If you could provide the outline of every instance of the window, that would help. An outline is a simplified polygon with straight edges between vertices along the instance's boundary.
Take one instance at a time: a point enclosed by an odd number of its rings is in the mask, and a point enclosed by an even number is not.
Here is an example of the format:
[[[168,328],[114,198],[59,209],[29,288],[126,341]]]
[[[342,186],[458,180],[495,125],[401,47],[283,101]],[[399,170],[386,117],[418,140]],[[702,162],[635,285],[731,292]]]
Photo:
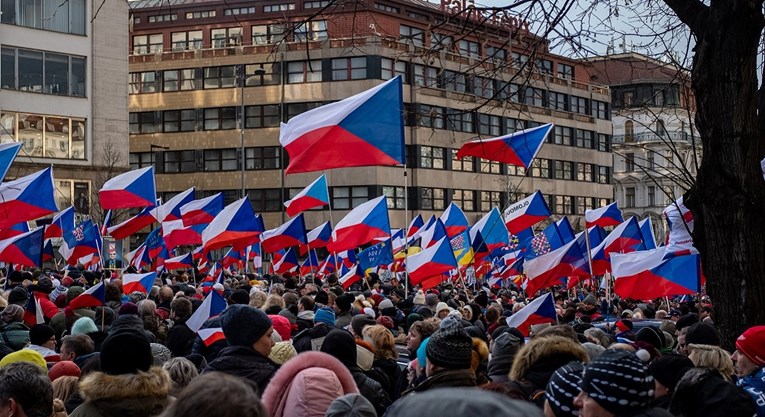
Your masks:
[[[152,165],[152,156],[153,156],[151,152],[143,152],[139,153],[129,153],[129,161],[131,170],[134,170],[147,167]]]
[[[520,92],[521,90],[519,85],[510,83],[505,83],[507,84],[502,85],[498,92],[498,99],[503,100],[508,100],[515,103],[520,103],[521,99],[521,95]]]
[[[279,105],[257,105],[255,106],[249,106],[245,107],[245,128],[279,127]]]
[[[579,196],[581,197],[576,197],[577,207],[577,214],[585,214],[586,210],[590,209],[594,207],[594,198],[588,197],[583,197]]]
[[[322,81],[322,75],[321,60],[312,60],[310,61],[305,61],[289,62],[287,68],[288,72],[287,77],[287,83],[293,83],[320,82]]]
[[[628,207],[636,207],[635,194],[635,188],[633,187],[626,187],[625,190],[625,206]]]
[[[204,109],[204,130],[220,130],[237,129],[237,107],[222,107],[220,108],[210,108]]]
[[[265,5],[263,10],[265,13],[274,12],[293,10],[295,10],[295,4],[293,3],[286,3],[284,4]]]
[[[545,59],[541,59],[537,61],[537,69],[540,73],[545,74],[552,74],[553,70],[553,62],[550,60]]]
[[[281,73],[279,64],[272,64],[266,63],[264,64],[250,64],[245,66],[245,76],[246,78],[245,83],[246,87],[268,85],[278,85],[280,82]],[[262,71],[262,75],[258,73]]]
[[[501,117],[499,116],[478,113],[478,126],[479,134],[483,135],[494,136],[500,136],[501,132]]]
[[[517,119],[509,118],[505,118],[505,130],[506,134],[514,133],[525,129],[525,121]]]
[[[130,94],[148,93],[152,93],[156,92],[156,73],[153,71],[146,72],[130,73]]]
[[[163,131],[167,133],[174,132],[188,132],[196,130],[196,109],[186,109],[184,110],[169,110],[163,112]]]
[[[531,173],[532,177],[543,178],[550,178],[550,160],[537,158],[532,162],[532,166]]]
[[[512,67],[516,69],[518,69],[525,68],[528,62],[529,58],[527,55],[520,54],[515,52],[513,52],[511,56],[512,58]]]
[[[610,168],[605,166],[598,166],[598,183],[601,184],[609,184],[610,182]]]
[[[667,129],[666,129],[664,121],[662,119],[658,119],[656,123],[656,134],[661,138],[666,138],[668,135]]]
[[[404,42],[409,43],[415,46],[420,47],[425,47],[425,32],[421,29],[404,25],[400,25],[400,37]]]
[[[157,127],[158,117],[157,113],[152,111],[153,112],[131,112],[129,115],[129,134],[140,134],[157,133]]]
[[[224,15],[228,16],[233,15],[239,15],[252,14],[256,13],[256,8],[254,7],[240,7],[238,8],[229,8],[224,10]]]
[[[577,181],[589,182],[593,182],[593,165],[588,163],[577,162]]]
[[[232,148],[230,149],[220,149],[204,150],[204,172],[229,171],[237,170],[238,166],[237,149]]]
[[[526,175],[526,169],[523,167],[516,166],[512,165],[506,165],[507,173],[509,175],[518,176],[522,176]]]
[[[480,191],[480,211],[484,212],[488,212],[494,207],[502,207],[501,193],[497,191]]]
[[[451,201],[458,205],[464,211],[470,212],[475,211],[475,190],[453,190],[452,195]]]
[[[391,13],[398,14],[400,11],[400,9],[396,7],[389,5],[381,3],[375,3],[374,6],[376,9],[384,11]]]
[[[352,58],[340,58],[332,59],[331,63],[332,65],[332,81],[365,79],[367,75],[367,71],[366,67],[367,63],[366,57],[354,57]]]
[[[557,63],[557,74],[558,78],[566,79],[570,80],[573,79],[574,75],[574,68],[573,66],[561,63]]]
[[[167,92],[176,91],[186,91],[195,90],[197,86],[195,73],[195,69],[182,69],[180,70],[166,70],[162,72],[163,91]]]
[[[252,26],[251,33],[252,31],[252,41],[253,45],[261,45],[278,43],[284,40],[288,32],[287,27],[283,24],[270,24],[268,25],[258,25]]]
[[[420,168],[445,169],[446,167],[445,152],[445,148],[426,146],[422,146],[420,150]]]
[[[58,32],[85,35],[87,22],[86,13],[88,3],[84,0],[72,0],[64,2],[56,0],[3,0],[0,4],[2,11],[0,15],[0,22],[21,26]]]
[[[320,1],[306,1],[303,6],[306,9],[313,9],[326,7],[330,4],[328,0],[322,0]]]
[[[228,88],[236,86],[236,81],[237,67],[232,65],[233,66],[215,67],[205,67],[203,70],[203,85],[205,89]]]
[[[148,17],[148,22],[150,23],[161,22],[168,22],[177,20],[177,14],[163,14],[161,15],[153,15]]]
[[[420,195],[421,199],[421,209],[430,210],[441,210],[445,209],[446,205],[446,193],[445,189],[441,188],[422,187]]]
[[[647,189],[647,205],[648,207],[652,207],[656,205],[656,198],[655,200],[656,194],[656,190],[655,186],[648,186]]]
[[[549,108],[562,111],[567,111],[567,94],[550,91],[548,94],[548,104]]]
[[[597,118],[603,120],[609,120],[608,103],[600,101],[593,100],[594,113],[593,115]]]
[[[133,54],[140,55],[145,54],[158,53],[163,51],[163,34],[152,34],[150,35],[139,35],[133,36]]]
[[[164,162],[164,173],[194,172],[196,167],[195,150],[185,150],[183,151],[167,151],[163,152]]]
[[[251,189],[247,190],[247,195],[251,202],[255,212],[280,212],[283,208],[282,201],[282,190],[277,188],[275,189]]]
[[[464,157],[460,159],[456,156],[459,149],[451,149],[452,159],[452,170],[457,171],[474,172],[474,157]]]
[[[183,51],[187,49],[202,49],[202,30],[193,30],[188,32],[174,32],[170,35],[173,51]]]
[[[230,28],[225,28],[211,29],[211,38],[212,48],[222,48],[242,44],[242,27],[234,27]]]
[[[451,51],[453,40],[452,36],[442,34],[435,32],[431,32],[431,49],[435,51]]]
[[[67,55],[55,54],[47,51],[44,55],[45,68],[44,81],[44,92],[48,94],[65,95],[69,95],[69,58]]]
[[[414,77],[414,81],[415,85],[424,87],[437,88],[440,86],[438,79],[438,70],[433,67],[429,67],[417,64],[416,64],[413,71]]]
[[[467,92],[467,78],[465,74],[453,71],[445,70],[443,73],[444,82],[444,86],[447,91],[452,91],[456,92],[463,93]]]
[[[280,147],[273,146],[271,147],[265,147],[245,148],[245,168],[248,170],[259,170],[280,169]]]
[[[576,129],[576,146],[582,148],[593,149],[593,132],[588,130]]]
[[[480,169],[480,172],[484,173],[497,174],[501,174],[501,163],[495,161],[479,158],[478,161]]]
[[[216,11],[214,10],[207,10],[205,11],[187,12],[186,15],[186,19],[197,19],[215,17],[216,15]]]
[[[524,100],[525,104],[541,107],[545,107],[545,100],[547,93],[545,90],[531,87],[526,87],[524,94]]]
[[[394,60],[389,58],[381,58],[381,78],[384,80],[392,79],[397,75],[401,75],[403,84],[408,82],[406,67],[406,62]]]
[[[482,77],[473,77],[473,94],[474,94],[480,97],[492,99],[495,95],[494,80],[490,78]]]
[[[327,22],[324,20],[315,20],[300,24],[295,29],[294,33],[295,37],[295,41],[303,42],[308,41],[319,41],[328,39]]]
[[[672,150],[667,150],[665,154],[666,166],[668,168],[670,168],[674,166],[674,154]]]
[[[16,89],[16,53],[15,49],[3,47],[0,51],[0,88],[7,89]]]
[[[634,153],[626,153],[624,156],[624,162],[625,172],[634,172],[635,170]]]
[[[497,47],[489,46],[486,49],[486,57],[490,60],[496,63],[504,63],[507,59],[507,50]]]
[[[606,152],[610,151],[610,139],[609,135],[601,134],[597,134],[597,150],[602,152]]]
[[[569,127],[559,126],[555,126],[554,128],[553,143],[560,145],[571,146],[572,144],[573,133],[572,131],[573,129]]]
[[[0,141],[5,142],[23,142],[22,152],[27,156],[67,159],[85,159],[85,120],[59,116],[23,113],[17,113],[5,111],[0,114]]]
[[[332,187],[332,201],[334,209],[352,209],[369,200],[369,188],[365,186],[358,186],[354,187]]]
[[[574,96],[570,96],[570,112],[588,115],[589,114],[588,109],[588,100],[585,98]]]
[[[573,180],[574,170],[573,163],[570,161],[554,161],[553,166],[553,170],[554,178],[562,180]]]
[[[287,120],[288,120],[297,115],[319,107],[323,104],[320,102],[303,102],[301,103],[290,103],[286,105],[286,110]]]
[[[85,69],[84,62],[85,58],[49,52],[10,48],[2,48],[2,61],[0,67],[2,74],[0,81],[0,88],[65,96],[74,96],[81,97],[85,95]]]
[[[476,58],[480,57],[480,43],[463,39],[459,41],[458,46],[459,44],[459,49],[460,55],[467,57]]]
[[[630,120],[629,120],[625,122],[624,129],[624,142],[626,143],[630,143],[634,142],[634,123]]]
[[[559,214],[574,214],[574,200],[572,196],[566,196],[556,195],[555,198],[555,212]]]
[[[400,186],[383,186],[382,189],[383,193],[387,198],[387,207],[390,209],[404,209],[405,207],[404,187]]]
[[[629,107],[633,106],[635,101],[634,98],[634,92],[632,91],[625,91],[623,95],[623,99],[624,105],[625,107]]]
[[[407,11],[407,16],[414,19],[421,20],[428,22],[430,20],[428,16],[408,10]]]
[[[472,133],[474,132],[473,119],[473,112],[465,111],[454,109],[447,109],[446,117],[447,123],[447,129],[461,132]]]
[[[425,127],[441,129],[445,128],[444,110],[442,107],[430,106],[421,104],[419,107],[418,117],[419,117],[418,125]]]
[[[647,149],[646,153],[647,169],[652,170],[656,169],[655,168],[655,152]]]

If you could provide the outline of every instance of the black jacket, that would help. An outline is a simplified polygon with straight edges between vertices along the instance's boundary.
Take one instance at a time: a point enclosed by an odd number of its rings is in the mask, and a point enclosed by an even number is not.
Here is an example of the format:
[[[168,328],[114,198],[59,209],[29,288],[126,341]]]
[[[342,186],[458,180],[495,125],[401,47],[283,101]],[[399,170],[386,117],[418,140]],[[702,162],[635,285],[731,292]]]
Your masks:
[[[374,406],[378,416],[382,416],[390,405],[392,403],[387,393],[381,384],[373,379],[364,374],[362,370],[357,366],[347,366],[353,377],[361,395],[367,399]]]
[[[391,400],[394,401],[399,398],[402,391],[401,380],[401,371],[396,361],[392,359],[378,359],[373,362],[372,369],[367,372],[367,375],[381,384]]]
[[[326,325],[316,325],[297,334],[293,339],[293,346],[298,354],[299,353],[312,350],[312,345],[311,340],[324,337],[334,328]]]
[[[260,396],[263,393],[268,383],[276,372],[279,366],[268,358],[262,355],[253,349],[245,346],[230,346],[221,350],[220,355],[205,368],[203,373],[207,373],[217,371],[245,378],[255,383],[258,387]]]
[[[185,324],[187,319],[180,319],[175,321],[175,323],[167,332],[166,346],[171,352],[173,357],[186,356],[192,353],[192,347],[196,338],[196,333],[193,331]]]
[[[469,369],[453,369],[439,372],[427,378],[423,382],[411,389],[403,393],[402,396],[417,392],[421,392],[437,388],[452,387],[475,387],[476,383],[475,374]]]

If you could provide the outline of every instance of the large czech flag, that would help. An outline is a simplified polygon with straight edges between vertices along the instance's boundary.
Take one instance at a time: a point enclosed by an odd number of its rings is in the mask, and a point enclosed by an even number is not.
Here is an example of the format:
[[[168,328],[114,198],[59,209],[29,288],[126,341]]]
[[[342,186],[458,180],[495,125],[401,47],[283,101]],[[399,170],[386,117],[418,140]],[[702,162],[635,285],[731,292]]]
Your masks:
[[[493,161],[501,162],[521,167],[528,168],[553,128],[553,124],[546,124],[541,126],[532,128],[495,138],[487,139],[480,139],[468,142],[461,147],[457,153],[457,158],[462,158],[466,156],[473,156]]]
[[[665,259],[666,249],[662,248],[625,254],[611,254],[611,261],[615,281],[614,292],[623,298],[644,299],[651,299],[669,296],[691,294],[699,292],[701,278],[700,259],[697,254],[670,257]]]
[[[223,210],[224,204],[224,198],[222,193],[217,193],[217,194],[187,203],[180,208],[181,217],[184,225],[189,226],[199,224],[208,224]]]
[[[491,211],[485,215],[475,224],[471,228],[469,233],[474,250],[485,247],[488,252],[503,246],[510,246],[509,234],[505,224],[501,217],[497,207],[493,207]]]
[[[83,293],[73,299],[69,305],[72,309],[76,309],[101,306],[105,305],[105,289],[104,282],[102,281],[88,289]]]
[[[156,219],[153,214],[154,210],[150,207],[145,207],[140,213],[133,217],[132,217],[117,225],[113,226],[107,228],[107,233],[115,239],[123,239],[154,223]]]
[[[45,169],[32,174],[0,185],[0,228],[7,228],[21,222],[35,219],[52,214],[58,211],[55,200],[52,167]]]
[[[153,213],[158,222],[161,222],[181,219],[181,208],[195,199],[195,187],[191,187],[168,200],[167,202],[155,208]]]
[[[581,252],[576,240],[572,241],[557,249],[532,259],[528,259],[524,261],[523,269],[528,279],[526,293],[532,295],[542,289],[555,285],[562,284],[561,279],[571,276],[589,276],[589,270],[586,262],[581,262],[584,256]]]
[[[284,248],[306,244],[306,235],[304,217],[302,213],[276,228],[265,231],[260,235],[261,247],[264,252],[272,253]]]
[[[227,306],[225,299],[215,291],[210,291],[198,308],[186,322],[187,327],[195,332],[199,331],[207,320],[220,314],[224,311]]]
[[[585,217],[587,229],[593,226],[607,227],[610,226],[616,226],[624,222],[621,210],[618,208],[618,204],[616,201],[606,206],[597,209],[585,210]]]
[[[138,274],[123,274],[122,278],[123,294],[129,294],[136,292],[149,293],[157,277],[157,272],[148,272],[150,273]]]
[[[166,270],[185,269],[193,268],[194,263],[193,256],[190,251],[189,253],[168,259],[165,260],[163,265]]]
[[[593,275],[602,275],[611,269],[610,258],[610,253],[628,253],[644,249],[642,239],[642,235],[637,221],[634,217],[630,217],[629,219],[614,228],[614,230],[605,237],[601,243],[592,249],[592,261]]]
[[[459,234],[468,229],[469,225],[467,218],[461,208],[452,201],[447,208],[442,214],[440,219],[443,223],[447,233],[450,238]]]
[[[322,207],[329,204],[330,202],[326,178],[325,175],[322,175],[306,187],[291,199],[285,202],[286,212],[288,216],[292,217],[304,211],[318,207]]]
[[[156,191],[154,173],[154,167],[150,166],[125,173],[108,180],[104,185],[99,192],[99,198],[102,209],[117,209],[139,207],[152,207],[156,205]]]
[[[422,282],[431,277],[438,276],[457,268],[457,263],[448,238],[444,237],[434,245],[414,255],[410,255],[406,260],[406,270],[409,276],[410,282],[414,285]]]
[[[138,270],[140,270],[142,266],[148,265],[151,263],[145,243],[143,243],[134,250],[124,256],[126,262],[130,265],[134,267]]]
[[[639,221],[639,226],[643,240],[645,249],[648,250],[654,249],[657,247],[653,230],[652,222],[650,216],[644,219]]]
[[[55,214],[50,224],[46,226],[45,233],[44,235],[46,240],[53,238],[59,238],[63,237],[63,234],[74,229],[75,225],[74,207],[71,206]]]
[[[356,207],[341,220],[336,226],[333,232],[332,240],[328,245],[328,249],[333,252],[338,252],[346,250],[353,249],[370,242],[375,238],[386,237],[390,237],[390,226],[387,205],[387,201],[385,196],[381,196]]]
[[[528,337],[532,325],[547,323],[557,323],[557,315],[552,292],[545,295],[538,297],[507,319],[507,325],[518,329],[524,336]]]
[[[190,226],[184,226],[182,220],[174,220],[172,221],[167,221],[162,223],[161,227],[162,235],[168,250],[171,250],[182,245],[198,245],[202,244],[202,231],[206,228],[207,224],[197,224]]]
[[[540,191],[537,191],[529,196],[517,202],[510,205],[504,212],[504,218],[507,229],[511,233],[516,234],[523,230],[533,226],[551,215],[551,213]]]
[[[291,247],[285,251],[281,250],[273,253],[272,265],[274,273],[279,274],[290,272],[298,267],[298,260],[296,254]]]
[[[344,288],[342,289],[348,290],[351,286],[353,284],[361,280],[362,276],[359,270],[359,265],[354,265],[344,274],[338,279],[338,283]]]
[[[289,154],[289,164],[285,172],[289,173],[309,172],[335,168],[366,166],[379,166],[400,165],[405,164],[402,77],[398,76],[371,89],[338,102],[331,103],[291,118],[287,124],[282,124],[280,131],[280,142]]]
[[[0,230],[0,240],[5,239],[25,233],[30,231],[29,225],[27,221],[23,221],[12,226],[11,227]]]
[[[236,248],[242,249],[256,241],[259,235],[263,232],[262,223],[258,221],[252,208],[249,198],[244,197],[225,207],[204,230],[202,233],[202,243],[204,252],[232,245]]]
[[[0,241],[0,261],[26,266],[34,267],[42,265],[42,257],[44,228],[42,226],[35,229]]]
[[[306,236],[307,244],[300,246],[300,250],[301,256],[307,252],[308,248],[313,249],[321,248],[327,246],[331,240],[332,234],[332,229],[329,222],[326,222],[321,225],[308,232]]]

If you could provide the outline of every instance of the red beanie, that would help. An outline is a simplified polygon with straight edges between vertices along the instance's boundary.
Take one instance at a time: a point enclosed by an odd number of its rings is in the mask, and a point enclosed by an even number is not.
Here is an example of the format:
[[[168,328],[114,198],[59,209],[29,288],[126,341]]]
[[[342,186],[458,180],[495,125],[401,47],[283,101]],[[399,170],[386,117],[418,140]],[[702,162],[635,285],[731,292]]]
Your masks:
[[[765,325],[755,326],[748,329],[742,334],[738,338],[736,341],[736,348],[756,365],[760,367],[765,366]]]
[[[292,326],[288,318],[278,315],[269,315],[268,317],[271,319],[274,330],[278,333],[282,340],[283,341],[289,341],[291,337]]]
[[[49,378],[51,382],[61,377],[65,376],[69,376],[80,377],[81,373],[80,369],[74,362],[70,361],[62,361],[57,363],[51,367],[48,373]]]

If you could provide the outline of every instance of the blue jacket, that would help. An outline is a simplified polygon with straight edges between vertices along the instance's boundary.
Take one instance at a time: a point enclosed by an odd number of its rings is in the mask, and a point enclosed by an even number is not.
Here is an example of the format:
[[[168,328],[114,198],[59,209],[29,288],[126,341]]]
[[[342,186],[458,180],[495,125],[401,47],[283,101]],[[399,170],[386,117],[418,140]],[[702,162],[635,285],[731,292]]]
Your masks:
[[[760,368],[758,371],[750,375],[737,380],[737,385],[746,391],[755,400],[756,406],[756,417],[765,417],[765,368]]]

